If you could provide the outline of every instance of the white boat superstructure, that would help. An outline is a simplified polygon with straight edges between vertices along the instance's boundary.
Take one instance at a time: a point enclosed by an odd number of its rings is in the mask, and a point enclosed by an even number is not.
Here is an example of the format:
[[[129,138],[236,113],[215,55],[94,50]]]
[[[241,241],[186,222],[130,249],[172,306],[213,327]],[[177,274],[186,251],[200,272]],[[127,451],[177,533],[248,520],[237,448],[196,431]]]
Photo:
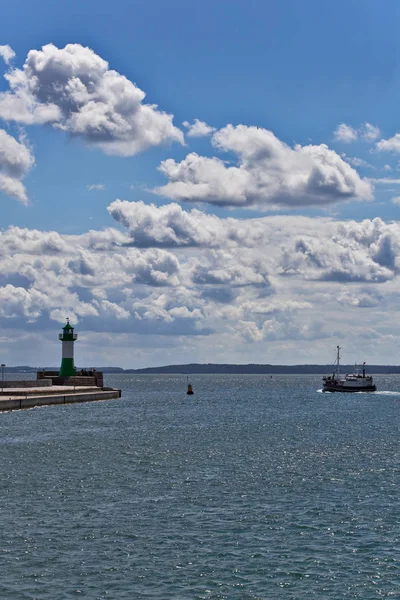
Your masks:
[[[353,373],[340,376],[339,372],[340,368],[340,352],[341,348],[337,345],[337,349],[335,369],[332,375],[323,377],[323,392],[371,392],[376,391],[376,386],[373,381],[373,377],[365,374],[365,361],[361,368],[356,368]]]

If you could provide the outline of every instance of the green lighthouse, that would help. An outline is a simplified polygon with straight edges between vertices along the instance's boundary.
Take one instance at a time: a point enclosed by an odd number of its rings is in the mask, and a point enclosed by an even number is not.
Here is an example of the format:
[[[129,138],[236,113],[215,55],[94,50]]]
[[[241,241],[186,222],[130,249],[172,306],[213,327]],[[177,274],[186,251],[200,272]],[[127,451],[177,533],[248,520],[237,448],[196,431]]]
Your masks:
[[[58,376],[65,377],[76,376],[76,370],[74,364],[74,341],[78,338],[77,334],[74,334],[74,328],[70,324],[67,318],[67,322],[63,329],[63,333],[59,335],[59,340],[62,341],[62,359],[60,371]]]

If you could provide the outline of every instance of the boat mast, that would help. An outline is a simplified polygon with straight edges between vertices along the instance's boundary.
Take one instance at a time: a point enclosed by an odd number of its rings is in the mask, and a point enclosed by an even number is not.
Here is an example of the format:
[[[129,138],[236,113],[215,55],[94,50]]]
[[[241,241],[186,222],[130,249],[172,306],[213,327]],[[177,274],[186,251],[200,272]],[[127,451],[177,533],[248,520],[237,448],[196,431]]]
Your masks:
[[[336,364],[336,372],[335,370],[336,375],[339,374],[340,366],[340,351],[341,349],[339,345],[337,347]]]

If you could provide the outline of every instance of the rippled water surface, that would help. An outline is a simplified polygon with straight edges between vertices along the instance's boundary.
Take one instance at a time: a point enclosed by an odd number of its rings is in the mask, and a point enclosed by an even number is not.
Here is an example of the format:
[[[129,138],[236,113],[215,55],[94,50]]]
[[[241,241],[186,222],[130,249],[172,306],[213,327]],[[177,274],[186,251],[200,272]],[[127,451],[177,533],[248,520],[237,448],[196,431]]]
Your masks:
[[[186,376],[107,376],[107,384],[122,387],[123,397],[119,400],[0,413],[0,515],[0,598],[6,600],[22,599],[55,600],[77,598],[131,600],[151,599],[160,600],[223,599],[242,600],[375,598],[400,597],[399,532],[399,445],[400,377],[375,377],[381,392],[373,394],[319,394],[320,378],[308,376],[193,376],[194,396],[186,396]]]

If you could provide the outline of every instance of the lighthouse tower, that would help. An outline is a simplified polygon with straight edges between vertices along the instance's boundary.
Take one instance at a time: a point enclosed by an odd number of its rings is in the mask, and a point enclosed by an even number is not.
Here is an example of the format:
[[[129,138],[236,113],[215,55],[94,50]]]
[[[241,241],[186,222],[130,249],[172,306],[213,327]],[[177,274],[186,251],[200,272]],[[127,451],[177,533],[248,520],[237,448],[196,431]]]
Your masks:
[[[77,334],[74,334],[74,328],[70,324],[67,318],[67,322],[63,329],[63,333],[59,335],[59,339],[62,343],[62,359],[60,371],[59,376],[63,377],[67,377],[76,375],[76,370],[74,364],[74,341],[78,338]]]

